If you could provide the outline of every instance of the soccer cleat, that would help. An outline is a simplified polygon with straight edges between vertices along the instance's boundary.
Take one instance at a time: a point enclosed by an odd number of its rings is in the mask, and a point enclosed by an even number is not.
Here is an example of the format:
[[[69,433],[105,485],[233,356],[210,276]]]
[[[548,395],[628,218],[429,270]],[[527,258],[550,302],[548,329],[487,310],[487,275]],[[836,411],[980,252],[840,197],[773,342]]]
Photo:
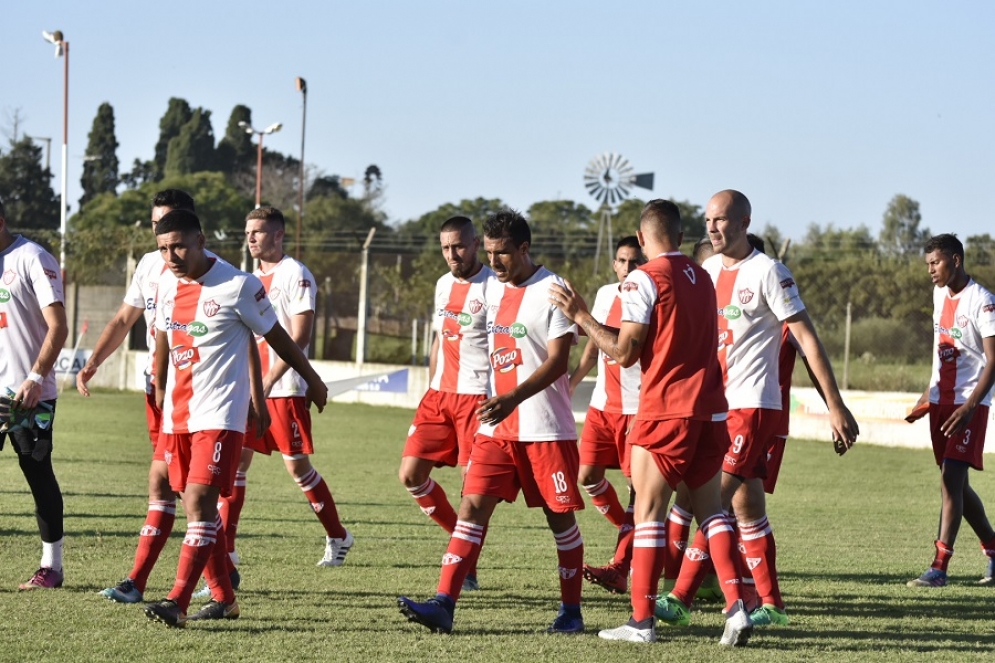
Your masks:
[[[579,607],[571,609],[561,604],[557,615],[546,631],[549,634],[562,634],[569,635],[580,634],[584,632],[584,624]]]
[[[175,628],[185,628],[187,619],[186,614],[182,611],[174,600],[168,599],[164,599],[158,602],[147,604],[144,611],[149,620],[163,622],[168,626]]]
[[[454,608],[445,605],[439,599],[433,598],[421,603],[413,601],[406,597],[398,597],[397,602],[401,613],[406,616],[409,621],[415,622],[424,626],[433,632],[447,634],[452,632]]]
[[[203,586],[192,595],[192,599],[211,599],[212,595],[211,591],[205,580]],[[233,590],[237,590],[239,588],[241,579],[240,572],[235,568],[229,575],[229,577]]]
[[[124,578],[117,586],[104,589],[99,594],[109,600],[122,603],[137,603],[143,601],[143,593],[137,589],[133,580],[129,578]]]
[[[354,539],[350,532],[346,531],[346,536],[342,538],[338,538],[326,537],[326,547],[324,557],[316,564],[319,566],[328,567],[341,566],[347,554],[354,543]]]
[[[986,586],[995,586],[995,558],[989,557],[985,574],[978,582],[979,585]]]
[[[628,581],[627,574],[622,571],[620,566],[616,564],[609,564],[603,567],[594,567],[584,563],[582,572],[584,578],[590,582],[604,588],[609,592],[615,594],[625,594],[628,590]]]
[[[220,602],[212,599],[198,611],[187,619],[192,620],[214,620],[227,619],[229,620],[238,619],[240,615],[240,610],[237,602],[228,603]]]
[[[746,645],[753,631],[754,623],[751,617],[746,610],[743,601],[739,599],[729,611],[722,636],[720,640],[720,645],[731,646],[741,646]],[[785,614],[785,624],[787,619]]]
[[[43,567],[38,569],[28,581],[19,585],[19,590],[51,589],[61,587],[64,580],[64,575],[62,571],[58,571],[50,567]]]
[[[475,575],[470,575],[468,574],[465,578],[462,584],[462,591],[478,591],[480,587],[479,583]]]
[[[930,568],[918,578],[908,581],[907,587],[927,587],[936,588],[946,586],[947,582],[947,575],[945,571],[933,568]]]
[[[750,613],[750,618],[753,624],[757,626],[762,626],[773,625],[784,626],[788,625],[789,621],[786,611],[771,604],[764,604]]]
[[[657,600],[654,612],[657,619],[669,625],[676,626],[688,626],[690,623],[690,609],[672,594],[668,595]]]
[[[657,639],[653,619],[649,618],[649,628],[639,628],[630,618],[629,622],[613,629],[601,630],[598,635],[601,639],[619,641],[642,643],[654,643]]]
[[[705,577],[704,581],[698,590],[695,596],[695,601],[710,603],[725,601],[725,597],[723,593],[717,576],[713,574],[710,574]]]

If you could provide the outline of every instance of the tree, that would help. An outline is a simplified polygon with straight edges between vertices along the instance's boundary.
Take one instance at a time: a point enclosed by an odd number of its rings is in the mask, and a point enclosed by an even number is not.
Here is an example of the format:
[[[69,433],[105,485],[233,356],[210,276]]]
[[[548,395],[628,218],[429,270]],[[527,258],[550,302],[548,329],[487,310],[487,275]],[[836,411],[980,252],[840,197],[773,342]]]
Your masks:
[[[189,121],[181,127],[179,134],[169,141],[164,172],[166,177],[171,177],[205,171],[213,171],[216,167],[214,135],[210,120],[211,112],[198,107],[193,112]]]
[[[118,145],[115,134],[115,123],[113,107],[105,101],[99,107],[88,138],[88,144],[84,160],[81,182],[83,194],[79,202],[81,208],[99,193],[115,193],[119,180],[119,164],[116,152]]]
[[[889,202],[883,217],[879,240],[883,251],[888,254],[906,256],[918,254],[930,236],[929,228],[919,228],[922,219],[918,202],[902,194],[897,194]]]
[[[322,175],[314,178],[310,187],[307,191],[305,197],[308,202],[314,198],[325,196],[337,196],[343,198],[348,198],[348,191],[341,186],[341,181],[339,175]]]
[[[0,153],[0,198],[5,206],[10,226],[15,229],[28,230],[58,229],[60,225],[60,200],[51,187],[52,172],[43,168],[42,163],[43,147],[34,144],[30,138],[24,137],[11,143],[7,153]]]
[[[239,104],[234,107],[229,118],[225,134],[218,143],[216,162],[218,169],[228,175],[245,172],[252,168],[256,150],[252,142],[252,136],[238,123],[243,122],[251,126],[251,111],[247,106]]]
[[[192,118],[193,112],[188,102],[183,99],[174,97],[169,99],[167,110],[159,122],[160,135],[155,147],[155,154],[153,160],[155,181],[163,178],[165,174],[169,143],[174,138],[178,136],[181,130]]]
[[[989,233],[983,233],[985,234],[968,236],[965,242],[965,251],[968,255],[965,256],[965,264],[969,266],[974,265],[982,265],[987,266],[995,264],[995,241]]]

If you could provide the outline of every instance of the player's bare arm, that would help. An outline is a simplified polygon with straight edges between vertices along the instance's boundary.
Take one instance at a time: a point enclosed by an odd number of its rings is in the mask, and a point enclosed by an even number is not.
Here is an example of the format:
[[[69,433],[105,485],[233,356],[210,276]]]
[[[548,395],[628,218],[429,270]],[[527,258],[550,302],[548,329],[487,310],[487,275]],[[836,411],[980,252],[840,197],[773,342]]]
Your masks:
[[[307,311],[293,315],[290,320],[289,335],[302,351],[310,344],[314,315],[314,311]],[[291,368],[283,359],[278,357],[263,378],[263,386],[266,397],[270,395],[273,385]]]
[[[161,410],[163,406],[165,398],[169,356],[168,333],[158,329],[155,338],[154,368],[155,372],[154,378],[155,396],[156,406]]]
[[[597,363],[598,351],[597,345],[589,340],[584,349],[578,366],[570,376],[570,395],[572,396],[576,388],[589,373]]]
[[[566,373],[569,361],[569,353],[573,340],[573,333],[565,335],[547,342],[548,357],[531,375],[516,388],[506,393],[482,401],[477,411],[478,420],[486,424],[497,424],[506,418],[519,404],[550,386],[562,375]]]
[[[255,427],[256,437],[262,437],[271,423],[269,412],[266,403],[267,394],[264,388],[264,379],[261,373],[261,361],[257,345],[254,336],[250,336],[249,345],[250,391],[251,406],[250,411],[250,421]]]
[[[43,341],[38,355],[32,367],[31,372],[46,377],[52,370],[68,335],[68,328],[64,306],[58,301],[42,309],[42,315],[49,329]],[[26,378],[15,392],[14,401],[20,403],[20,407],[24,409],[34,408],[38,404],[42,390],[42,382]]]
[[[429,353],[429,385],[434,380],[434,376],[437,368],[437,355],[439,350],[440,336],[437,331],[432,331],[433,339]]]
[[[840,456],[853,446],[859,433],[859,428],[852,414],[843,401],[832,368],[825,350],[806,311],[804,310],[786,319],[788,327],[802,348],[813,376],[821,389],[829,411],[835,450]]]
[[[636,363],[642,351],[642,345],[645,340],[648,327],[634,323],[623,323],[622,329],[617,333],[599,323],[589,312],[586,304],[569,282],[565,282],[566,287],[555,284],[550,287],[550,302],[557,306],[567,318],[578,324],[585,332],[596,346],[625,368],[629,367]],[[623,333],[628,325],[628,333]]]
[[[300,348],[281,325],[276,324],[264,336],[270,347],[304,379],[308,386],[305,396],[308,403],[314,403],[317,407],[319,412],[323,411],[327,401],[328,389],[316,372]]]
[[[133,326],[142,315],[143,310],[123,302],[115,315],[104,328],[89,359],[77,374],[76,381],[77,390],[85,397],[90,395],[87,385],[102,364],[122,343]]]
[[[987,337],[982,339],[982,345],[986,359],[986,364],[973,391],[965,403],[958,407],[940,427],[941,432],[947,437],[952,437],[964,431],[971,421],[977,406],[990,391],[995,383],[995,337]]]

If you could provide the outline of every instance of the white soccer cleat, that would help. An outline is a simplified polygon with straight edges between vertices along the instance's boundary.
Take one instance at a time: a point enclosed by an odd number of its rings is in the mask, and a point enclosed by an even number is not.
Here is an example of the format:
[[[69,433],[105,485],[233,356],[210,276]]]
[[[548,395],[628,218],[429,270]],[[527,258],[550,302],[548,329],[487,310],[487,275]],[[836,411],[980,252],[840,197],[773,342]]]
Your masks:
[[[754,626],[746,609],[742,600],[738,600],[728,612],[723,634],[720,640],[720,645],[731,646],[742,646],[746,645],[753,631]]]
[[[346,531],[346,536],[342,538],[338,538],[326,537],[326,547],[324,557],[317,564],[317,566],[329,567],[340,566],[342,565],[347,554],[354,543],[354,539],[350,532]]]
[[[598,634],[601,639],[619,641],[642,643],[655,643],[657,639],[654,625],[646,629],[637,628],[628,624],[624,624],[614,629],[602,630]]]

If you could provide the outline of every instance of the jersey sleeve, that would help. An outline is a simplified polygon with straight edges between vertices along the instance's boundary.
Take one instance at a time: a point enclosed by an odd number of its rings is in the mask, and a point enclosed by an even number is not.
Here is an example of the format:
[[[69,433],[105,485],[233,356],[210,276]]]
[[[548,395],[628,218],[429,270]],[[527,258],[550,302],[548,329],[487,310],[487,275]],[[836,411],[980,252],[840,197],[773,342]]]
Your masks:
[[[299,263],[295,263],[295,268],[288,276],[285,290],[288,304],[287,312],[292,315],[297,315],[315,310],[316,295],[314,277],[306,267]]]
[[[769,307],[779,320],[782,321],[804,310],[805,306],[800,297],[797,285],[790,271],[783,263],[774,262],[762,279],[763,293]]]
[[[147,254],[140,261],[134,273],[129,286],[123,299],[123,302],[135,308],[145,309],[147,304],[143,295],[141,284],[141,280],[146,271],[145,266]]]
[[[567,318],[559,308],[552,304],[548,304],[550,311],[548,332],[547,339],[552,340],[564,336],[572,333],[574,345],[577,341],[577,326]],[[555,283],[566,288],[565,282],[559,277],[554,277],[549,284]]]
[[[975,321],[979,334],[983,338],[987,338],[995,336],[995,295],[982,289],[983,296],[978,298],[978,302],[975,314]]]
[[[44,251],[38,251],[37,260],[31,261],[29,275],[37,301],[39,309],[43,309],[55,303],[64,303],[64,296],[59,264],[52,255]]]
[[[628,275],[621,288],[622,316],[622,321],[635,322],[641,324],[649,324],[652,313],[658,294],[656,285],[651,277],[644,271],[636,270]]]
[[[443,277],[438,280],[436,284],[434,300],[435,308],[432,313],[432,330],[437,333],[441,332],[443,324],[443,317],[438,313],[446,306],[446,294],[444,290]]]
[[[275,311],[270,302],[262,282],[255,275],[246,275],[238,293],[235,309],[243,323],[259,336],[263,336],[271,331],[278,322]]]

